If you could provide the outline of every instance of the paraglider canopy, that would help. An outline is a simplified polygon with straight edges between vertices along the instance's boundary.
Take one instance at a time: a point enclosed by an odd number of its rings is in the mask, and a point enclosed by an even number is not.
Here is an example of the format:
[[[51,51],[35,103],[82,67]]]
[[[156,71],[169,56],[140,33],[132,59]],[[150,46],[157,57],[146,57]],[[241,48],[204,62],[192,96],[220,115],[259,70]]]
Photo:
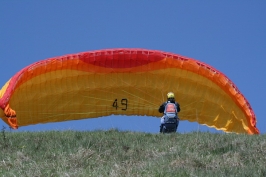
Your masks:
[[[165,96],[170,90],[178,96],[178,102],[182,105],[182,110],[179,115],[180,120],[196,121],[201,124],[228,132],[255,134],[260,133],[256,126],[256,117],[249,103],[233,82],[221,72],[210,66],[202,62],[175,54],[155,50],[135,49],[107,49],[103,50],[91,51],[51,58],[34,63],[26,67],[13,76],[0,90],[0,117],[13,128],[33,124],[102,117],[114,114],[117,115],[142,115],[160,117],[158,107],[163,100]]]

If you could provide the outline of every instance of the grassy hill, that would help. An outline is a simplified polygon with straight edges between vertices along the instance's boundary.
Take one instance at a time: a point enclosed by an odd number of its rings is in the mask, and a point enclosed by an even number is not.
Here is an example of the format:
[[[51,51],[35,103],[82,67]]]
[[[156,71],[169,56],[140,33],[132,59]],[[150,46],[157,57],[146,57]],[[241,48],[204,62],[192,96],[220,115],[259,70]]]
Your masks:
[[[121,132],[117,130],[85,132],[73,131],[24,132],[9,132],[2,129],[0,140],[0,175],[6,177],[17,176],[21,177],[26,176],[41,176],[45,177],[52,176],[59,177],[63,176],[70,177],[89,177],[87,176],[103,177],[152,176],[160,177],[187,176],[220,176],[266,176],[266,135],[258,135],[216,134],[205,132],[195,132],[183,134],[155,134],[132,132]]]

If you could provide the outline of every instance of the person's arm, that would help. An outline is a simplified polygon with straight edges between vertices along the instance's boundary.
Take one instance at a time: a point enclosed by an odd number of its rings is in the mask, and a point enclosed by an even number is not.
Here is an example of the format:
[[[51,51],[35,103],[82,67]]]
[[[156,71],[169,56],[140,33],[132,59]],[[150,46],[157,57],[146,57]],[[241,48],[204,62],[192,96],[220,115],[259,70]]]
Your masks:
[[[177,113],[178,112],[180,112],[181,111],[179,103],[176,102]]]
[[[165,108],[165,103],[163,103],[159,108],[158,112],[159,111],[161,113],[163,113]]]

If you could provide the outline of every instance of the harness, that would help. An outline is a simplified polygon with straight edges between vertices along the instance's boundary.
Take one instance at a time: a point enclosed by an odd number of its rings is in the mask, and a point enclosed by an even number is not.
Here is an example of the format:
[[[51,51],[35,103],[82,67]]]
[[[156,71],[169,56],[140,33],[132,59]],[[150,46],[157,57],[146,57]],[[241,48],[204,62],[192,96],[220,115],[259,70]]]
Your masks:
[[[165,123],[176,123],[176,122],[178,118],[177,113],[177,108],[175,104],[176,103],[170,103],[170,102],[165,105],[164,115],[164,119]]]

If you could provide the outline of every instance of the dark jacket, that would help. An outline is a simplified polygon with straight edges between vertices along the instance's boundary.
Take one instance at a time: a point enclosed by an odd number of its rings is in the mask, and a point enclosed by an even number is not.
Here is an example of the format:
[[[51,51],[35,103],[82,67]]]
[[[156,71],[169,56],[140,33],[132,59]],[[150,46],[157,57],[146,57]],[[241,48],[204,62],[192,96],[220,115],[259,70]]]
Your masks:
[[[169,101],[171,102],[169,103],[175,103],[177,110],[177,112],[180,112],[181,109],[180,108],[179,102],[178,104],[175,100],[171,99],[170,99],[167,101],[165,102],[160,106],[158,111],[161,113],[164,113],[165,107],[168,102]]]

